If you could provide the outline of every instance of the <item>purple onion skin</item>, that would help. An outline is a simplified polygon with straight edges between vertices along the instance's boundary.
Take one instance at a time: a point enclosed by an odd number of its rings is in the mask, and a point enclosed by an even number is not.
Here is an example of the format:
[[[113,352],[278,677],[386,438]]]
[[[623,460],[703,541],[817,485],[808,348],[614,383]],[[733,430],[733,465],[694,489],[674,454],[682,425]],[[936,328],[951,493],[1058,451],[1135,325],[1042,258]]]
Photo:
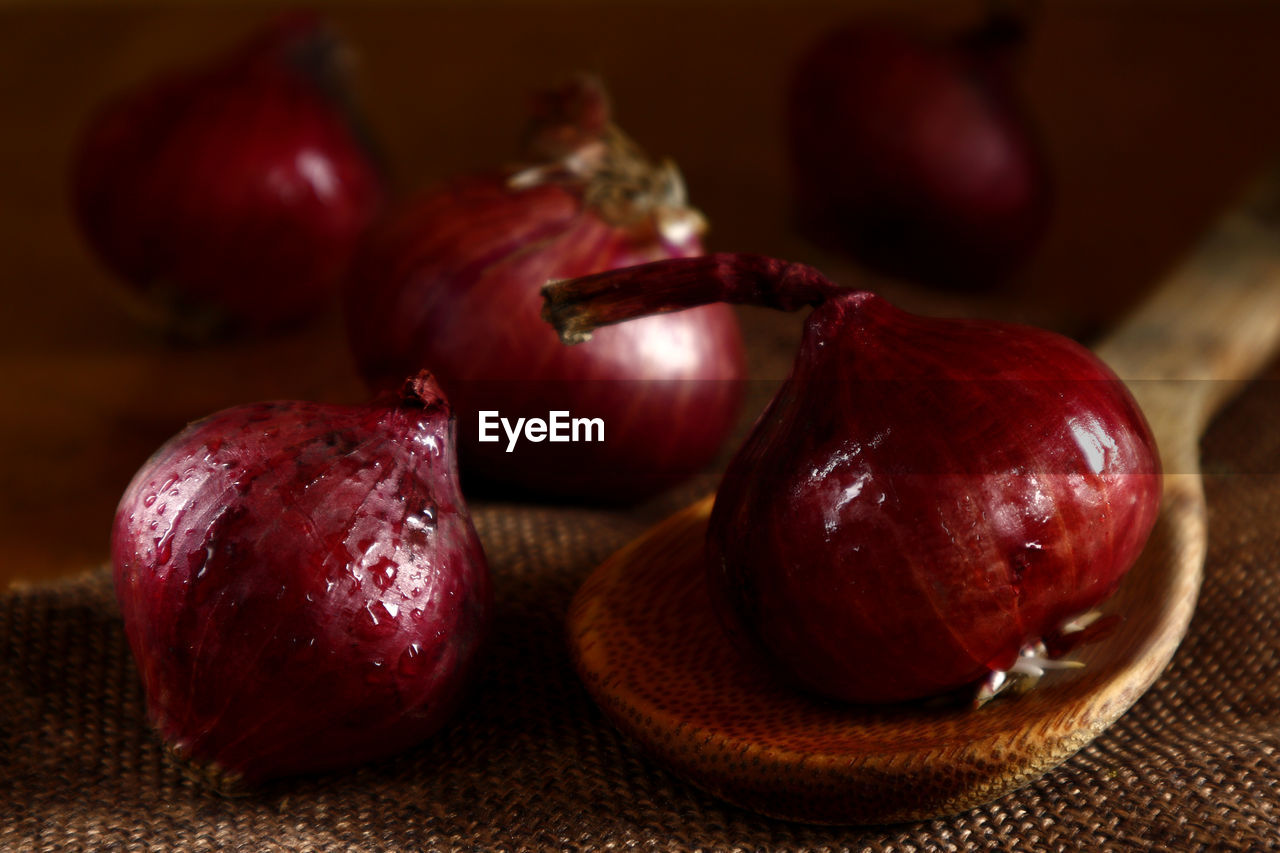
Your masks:
[[[357,407],[282,401],[232,407],[193,424],[162,446],[134,477],[119,504],[112,535],[115,588],[154,724],[167,744],[224,790],[244,790],[278,777],[345,768],[397,754],[436,733],[455,714],[479,660],[491,620],[492,591],[485,557],[459,490],[448,406],[430,380],[419,376],[403,399]]]
[[[986,321],[923,318],[903,312],[870,292],[841,289],[810,267],[757,256],[724,254],[650,264],[548,285],[544,315],[567,340],[634,317],[722,301],[792,310],[813,305],[791,374],[728,466],[716,496],[707,533],[709,587],[723,623],[739,644],[798,685],[828,697],[859,703],[892,703],[948,693],[1009,669],[1025,646],[1056,643],[1066,623],[1105,602],[1137,559],[1156,521],[1162,486],[1159,457],[1149,425],[1123,383],[1092,353],[1069,339],[1038,328]]]
[[[817,693],[862,704],[920,699],[977,683],[993,671],[1008,670],[1023,647],[1045,638],[1109,597],[1137,558],[1158,515],[1160,471],[1152,432],[1118,379],[1092,354],[1068,339],[1038,329],[978,321],[934,320],[910,315],[867,293],[852,293],[820,304],[809,318],[794,371],[731,463],[719,490],[708,532],[709,574],[724,623],[791,678]]]
[[[1013,49],[1009,39],[983,38],[982,30],[952,41],[936,40],[889,24],[857,23],[832,31],[808,50],[798,63],[789,88],[787,132],[799,227],[820,245],[845,252],[875,272],[943,288],[978,289],[1002,283],[1014,275],[1032,255],[1048,229],[1053,203],[1052,180],[1038,132],[1014,86],[1006,54]]]
[[[79,141],[73,162],[72,199],[80,230],[99,259],[124,282],[153,301],[180,336],[236,332],[262,333],[295,324],[330,306],[362,234],[382,211],[388,194],[383,175],[331,67],[334,42],[312,16],[287,15],[243,45],[201,67],[164,73],[113,99],[94,116]]]
[[[463,473],[483,486],[531,496],[616,503],[632,502],[672,486],[704,467],[716,455],[737,418],[745,376],[745,355],[736,316],[728,306],[718,305],[603,330],[583,346],[565,347],[540,317],[540,287],[547,281],[702,251],[696,235],[672,243],[649,231],[609,224],[590,210],[573,188],[549,183],[513,192],[504,174],[463,176],[415,199],[373,233],[356,266],[344,303],[351,346],[362,375],[377,388],[422,367],[437,375],[458,412]],[[498,443],[479,442],[478,411],[497,411],[505,418],[546,418],[553,409],[605,421],[604,443],[521,443],[509,454],[505,437]]]

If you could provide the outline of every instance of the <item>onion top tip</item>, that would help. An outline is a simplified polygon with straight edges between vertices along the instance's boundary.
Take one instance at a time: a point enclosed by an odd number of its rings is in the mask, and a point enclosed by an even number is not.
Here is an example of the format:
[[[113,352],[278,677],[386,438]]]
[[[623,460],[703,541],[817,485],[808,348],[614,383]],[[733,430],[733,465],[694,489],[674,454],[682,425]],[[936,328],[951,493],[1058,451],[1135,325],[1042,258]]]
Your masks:
[[[583,315],[577,311],[575,306],[579,299],[574,296],[580,288],[575,288],[575,284],[581,279],[551,279],[540,289],[543,299],[542,318],[554,328],[562,343],[569,345],[578,344],[588,341],[595,326]]]

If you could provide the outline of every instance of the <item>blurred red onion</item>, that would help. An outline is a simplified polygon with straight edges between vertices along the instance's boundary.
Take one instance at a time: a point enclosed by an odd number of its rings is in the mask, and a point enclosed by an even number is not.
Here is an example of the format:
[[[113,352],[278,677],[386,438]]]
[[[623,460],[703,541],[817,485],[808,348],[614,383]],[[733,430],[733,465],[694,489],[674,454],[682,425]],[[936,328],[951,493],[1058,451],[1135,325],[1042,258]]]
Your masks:
[[[503,488],[503,493],[618,502],[634,500],[679,482],[707,464],[723,443],[739,408],[745,364],[737,318],[727,306],[712,306],[604,331],[584,347],[566,348],[540,318],[540,287],[548,281],[657,259],[700,254],[703,219],[687,203],[681,176],[670,161],[654,165],[611,121],[603,88],[594,78],[584,77],[538,98],[526,141],[527,166],[456,178],[414,199],[372,234],[345,291],[345,307],[351,346],[362,374],[375,386],[384,386],[422,366],[436,373],[459,414],[464,476]],[[479,441],[481,411],[490,411],[514,424],[518,418],[546,420],[552,411],[602,422],[604,441],[537,442],[522,439],[512,448],[502,429],[496,442]]]
[[[340,45],[313,15],[286,15],[238,48],[200,67],[163,74],[110,102],[92,119],[76,150],[72,182],[75,213],[88,243],[113,272],[145,294],[161,322],[182,337],[197,338],[236,329],[260,332],[291,324],[330,306],[358,241],[385,203],[383,178],[345,92],[338,66]]]
[[[889,23],[855,22],[830,31],[803,53],[790,82],[787,121],[788,143],[800,228],[818,243],[845,252],[873,271],[940,287],[980,288],[998,284],[1016,272],[1038,246],[1047,228],[1052,204],[1051,178],[1041,142],[1015,85],[1011,56],[1025,35],[1021,20],[997,13],[981,27],[948,40]]]

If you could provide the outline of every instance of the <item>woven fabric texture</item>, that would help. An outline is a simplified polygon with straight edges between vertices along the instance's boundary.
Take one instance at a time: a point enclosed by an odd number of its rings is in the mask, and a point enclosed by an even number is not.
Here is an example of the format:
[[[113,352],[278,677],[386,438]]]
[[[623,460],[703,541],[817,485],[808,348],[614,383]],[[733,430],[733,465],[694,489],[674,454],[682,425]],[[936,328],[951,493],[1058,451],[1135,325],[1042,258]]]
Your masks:
[[[713,487],[711,474],[639,509],[615,510],[479,504],[475,517],[496,575],[497,639],[485,675],[465,713],[430,743],[392,760],[346,773],[291,781],[249,798],[221,799],[185,776],[146,725],[143,699],[105,567],[69,581],[17,590],[0,598],[0,849],[7,851],[347,851],[668,850],[673,851],[1280,850],[1280,523],[1280,377],[1274,369],[1218,417],[1204,443],[1212,531],[1206,581],[1190,632],[1164,677],[1118,723],[1064,765],[1020,791],[951,818],[889,828],[812,827],[768,820],[721,803],[656,766],[605,722],[575,676],[567,656],[563,622],[572,594],[594,566],[651,524]]]

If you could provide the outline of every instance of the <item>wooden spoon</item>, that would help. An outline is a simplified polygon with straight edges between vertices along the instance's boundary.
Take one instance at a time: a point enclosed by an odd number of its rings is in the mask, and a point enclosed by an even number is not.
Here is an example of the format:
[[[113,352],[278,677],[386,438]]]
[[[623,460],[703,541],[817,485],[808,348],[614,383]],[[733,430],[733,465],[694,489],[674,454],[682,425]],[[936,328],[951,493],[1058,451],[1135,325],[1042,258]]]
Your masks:
[[[1051,672],[1026,695],[996,699],[979,709],[953,704],[920,704],[879,708],[838,705],[797,693],[745,659],[726,639],[713,612],[703,575],[703,541],[712,498],[706,498],[662,523],[606,561],[593,573],[573,600],[568,626],[575,665],[588,689],[608,717],[664,765],[697,785],[735,804],[775,817],[818,823],[888,823],[947,815],[991,800],[1035,779],[1085,746],[1133,704],[1166,667],[1190,622],[1202,577],[1207,541],[1206,509],[1198,462],[1198,437],[1233,389],[1263,368],[1280,341],[1280,166],[1220,221],[1180,267],[1133,316],[1096,350],[1130,386],[1155,430],[1166,475],[1160,517],[1142,556],[1104,610],[1124,616],[1117,630],[1072,654],[1084,667]]]

